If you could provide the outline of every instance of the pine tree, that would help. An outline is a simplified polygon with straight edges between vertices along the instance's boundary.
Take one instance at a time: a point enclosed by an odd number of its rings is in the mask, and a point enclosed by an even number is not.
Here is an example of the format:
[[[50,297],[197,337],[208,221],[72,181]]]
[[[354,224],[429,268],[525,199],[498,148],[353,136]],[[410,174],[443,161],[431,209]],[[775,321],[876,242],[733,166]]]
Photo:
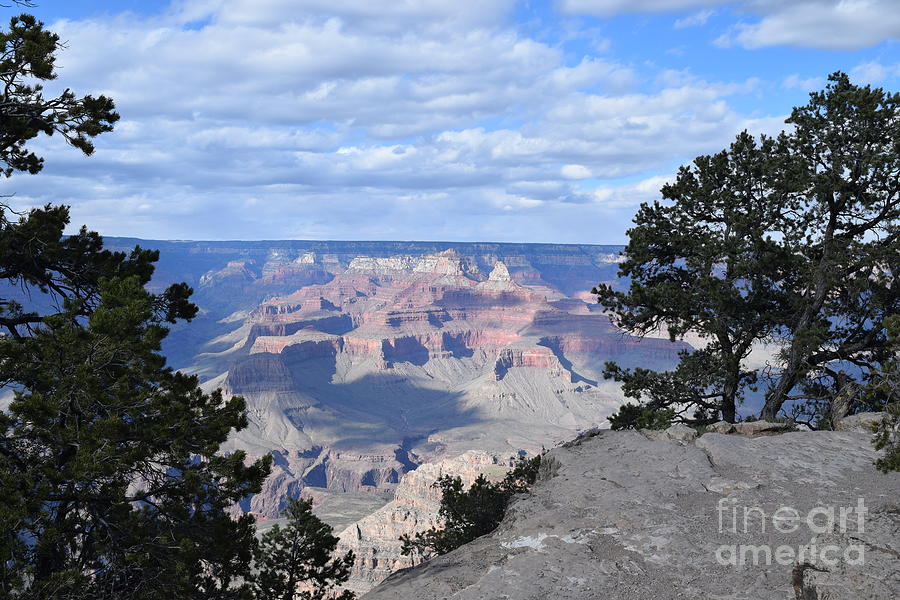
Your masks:
[[[27,143],[39,135],[60,135],[71,145],[89,156],[94,148],[91,138],[112,130],[113,124],[119,119],[112,100],[104,96],[94,97],[89,95],[79,98],[68,88],[54,98],[44,98],[42,82],[56,79],[55,63],[60,44],[58,35],[44,29],[43,23],[27,13],[11,18],[9,31],[0,32],[0,139],[0,160],[5,166],[0,171],[8,178],[14,171],[23,171],[33,174],[43,169],[43,159],[26,148]]]
[[[27,338],[0,341],[0,358],[4,379],[16,387],[14,400],[0,416],[4,436],[0,442],[0,526],[5,533],[2,545],[3,595],[10,597],[71,598],[224,598],[241,590],[231,589],[236,577],[248,573],[254,530],[251,515],[233,520],[227,510],[246,495],[259,491],[270,462],[264,459],[246,467],[243,452],[224,457],[216,453],[231,431],[246,426],[243,399],[200,392],[196,378],[169,370],[158,350],[166,331],[156,314],[158,299],[148,293],[137,276],[101,281],[98,304],[86,319],[80,317],[80,302],[72,299],[70,312],[48,316]]]
[[[756,382],[756,374],[743,365],[754,343],[768,338],[775,330],[785,297],[778,283],[791,277],[789,253],[769,232],[781,227],[789,166],[782,158],[787,142],[784,136],[776,139],[763,136],[759,142],[744,131],[728,149],[712,156],[699,156],[692,166],[682,167],[675,182],[662,188],[663,201],[642,205],[635,217],[619,275],[630,280],[630,288],[624,293],[603,284],[594,289],[600,303],[610,310],[615,323],[628,332],[643,335],[664,325],[673,341],[691,330],[700,333],[707,345],[697,352],[682,352],[676,369],[661,374],[645,369],[626,370],[607,362],[604,376],[622,382],[626,396],[644,401],[650,410],[674,410],[676,420],[703,423],[722,418],[733,423],[746,390]]]
[[[332,528],[313,515],[311,502],[305,499],[289,499],[283,514],[288,520],[284,527],[277,524],[263,534],[254,551],[254,559],[257,572],[252,578],[255,600],[322,600],[326,598],[337,600],[351,600],[356,596],[350,591],[339,591],[339,587],[348,579],[355,559],[352,550],[342,557],[332,558],[339,539],[332,535]]]
[[[601,284],[594,291],[618,327],[641,336],[664,327],[673,340],[695,331],[705,342],[696,352],[684,352],[674,370],[662,373],[607,364],[604,376],[622,382],[626,396],[639,402],[615,418],[622,427],[634,426],[644,412],[673,411],[675,420],[701,425],[720,418],[733,422],[746,393],[762,383],[768,385],[761,418],[775,421],[787,402],[817,407],[846,392],[890,358],[884,321],[887,316],[900,310],[900,287],[893,285],[900,263],[900,94],[851,84],[845,73],[834,73],[825,91],[812,93],[808,105],[795,108],[787,122],[794,128],[774,138],[741,133],[728,149],[681,168],[674,183],[662,187],[663,201],[640,205],[619,272],[631,281],[625,292]],[[781,348],[765,374],[746,365],[750,350],[761,341]]]

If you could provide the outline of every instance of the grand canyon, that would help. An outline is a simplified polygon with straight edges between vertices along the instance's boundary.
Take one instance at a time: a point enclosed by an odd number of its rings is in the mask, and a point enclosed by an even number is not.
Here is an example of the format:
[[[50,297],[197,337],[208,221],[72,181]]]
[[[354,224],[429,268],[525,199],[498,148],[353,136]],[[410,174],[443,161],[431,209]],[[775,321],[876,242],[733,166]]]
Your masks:
[[[615,283],[620,246],[379,242],[157,242],[108,238],[110,248],[128,249],[136,244],[162,250],[155,286],[183,280],[192,285],[201,313],[193,323],[174,329],[165,349],[173,366],[200,376],[203,387],[246,398],[250,425],[230,439],[224,451],[245,450],[251,458],[272,453],[275,467],[262,492],[243,501],[239,509],[257,514],[262,525],[277,519],[288,497],[312,497],[322,515],[341,528],[341,544],[359,555],[351,587],[363,591],[409,560],[400,556],[398,536],[434,523],[438,499],[430,485],[443,472],[472,479],[480,472],[504,473],[512,456],[539,452],[601,425],[623,400],[618,386],[601,378],[604,361],[614,359],[621,364],[665,368],[686,345],[656,338],[633,338],[616,329],[595,304],[589,290],[599,282]]]

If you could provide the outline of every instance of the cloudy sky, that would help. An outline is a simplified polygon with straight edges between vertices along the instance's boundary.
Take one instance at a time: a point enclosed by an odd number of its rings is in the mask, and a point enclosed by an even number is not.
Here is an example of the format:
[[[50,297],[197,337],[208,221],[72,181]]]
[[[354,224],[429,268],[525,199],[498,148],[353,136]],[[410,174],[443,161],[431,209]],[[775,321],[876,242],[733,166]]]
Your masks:
[[[900,90],[900,12],[897,0],[38,0],[34,13],[67,42],[59,60],[59,84],[83,93],[112,95],[123,118],[114,132],[98,139],[96,155],[86,159],[54,137],[34,145],[47,159],[42,175],[18,175],[0,184],[18,208],[51,202],[71,204],[75,224],[85,223],[104,234],[162,239],[313,239],[428,240],[621,243],[638,203],[655,198],[662,183],[696,155],[721,150],[738,131],[776,133],[792,106],[799,105],[835,70],[846,70],[855,81]]]

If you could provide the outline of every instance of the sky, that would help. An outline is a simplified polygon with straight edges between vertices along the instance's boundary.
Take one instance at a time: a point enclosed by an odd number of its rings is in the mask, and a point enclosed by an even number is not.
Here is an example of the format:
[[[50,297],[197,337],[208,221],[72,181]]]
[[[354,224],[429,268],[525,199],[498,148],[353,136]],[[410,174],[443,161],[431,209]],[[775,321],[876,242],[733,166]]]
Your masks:
[[[17,174],[0,185],[18,210],[50,203],[71,205],[73,228],[85,224],[105,235],[156,239],[233,240],[288,239],[486,241],[617,244],[627,241],[626,231],[639,204],[659,198],[659,188],[695,156],[721,151],[742,130],[773,135],[782,130],[791,107],[805,104],[835,70],[846,71],[854,82],[900,91],[900,0],[39,0],[31,11],[66,42],[58,57],[59,77],[46,90],[111,95],[122,117],[113,132],[98,137],[94,156],[84,157],[58,137],[36,139],[32,146],[47,162],[40,175]],[[10,16],[22,9],[0,8]]]

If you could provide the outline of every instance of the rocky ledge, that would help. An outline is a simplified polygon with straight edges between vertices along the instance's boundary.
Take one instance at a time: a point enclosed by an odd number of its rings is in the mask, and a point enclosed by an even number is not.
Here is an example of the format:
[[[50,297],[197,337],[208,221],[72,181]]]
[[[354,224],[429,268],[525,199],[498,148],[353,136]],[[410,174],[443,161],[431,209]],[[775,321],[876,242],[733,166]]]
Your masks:
[[[900,474],[881,474],[872,467],[875,455],[867,428],[852,423],[848,430],[828,432],[784,432],[761,425],[733,433],[697,433],[680,427],[656,433],[599,431],[549,452],[534,492],[515,501],[499,529],[445,556],[395,574],[365,596],[365,600],[510,599],[657,599],[680,598],[822,600],[836,598],[872,599],[900,597]]]

